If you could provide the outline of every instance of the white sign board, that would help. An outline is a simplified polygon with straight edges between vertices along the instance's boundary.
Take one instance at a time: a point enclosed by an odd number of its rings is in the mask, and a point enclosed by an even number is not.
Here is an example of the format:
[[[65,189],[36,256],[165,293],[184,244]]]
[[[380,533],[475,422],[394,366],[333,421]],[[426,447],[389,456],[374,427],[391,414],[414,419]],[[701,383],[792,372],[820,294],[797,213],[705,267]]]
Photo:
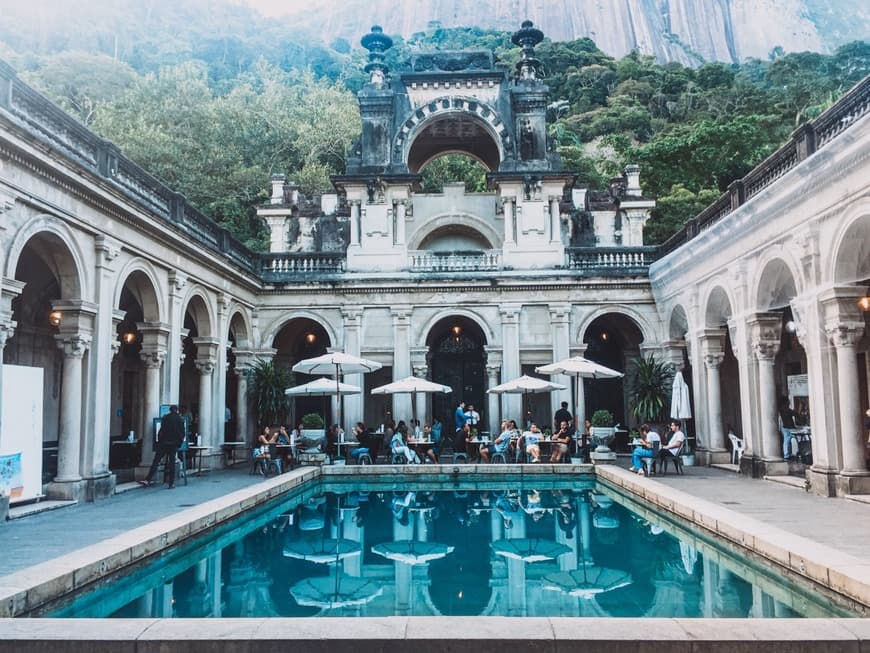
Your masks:
[[[14,494],[11,498],[12,502],[33,499],[41,495],[42,491],[43,413],[43,368],[12,365],[3,365],[3,389],[0,407],[2,414],[2,426],[0,426],[0,452],[7,454],[21,453],[21,490],[13,488]]]
[[[808,374],[801,374],[799,375],[791,375],[787,377],[788,394],[791,406],[794,407],[794,397],[809,397],[808,380]]]

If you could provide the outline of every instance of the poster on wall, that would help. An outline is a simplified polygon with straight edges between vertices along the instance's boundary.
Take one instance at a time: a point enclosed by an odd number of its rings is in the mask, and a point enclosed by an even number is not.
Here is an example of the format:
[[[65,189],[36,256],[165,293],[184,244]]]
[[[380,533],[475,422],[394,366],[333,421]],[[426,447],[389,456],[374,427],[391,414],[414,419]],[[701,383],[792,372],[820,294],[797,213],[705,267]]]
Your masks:
[[[3,384],[0,408],[2,412],[2,425],[0,429],[0,465],[4,466],[2,483],[6,482],[5,476],[8,471],[10,477],[10,501],[15,502],[34,499],[42,495],[43,411],[43,368],[12,365],[3,365]],[[11,484],[18,484],[14,489]]]

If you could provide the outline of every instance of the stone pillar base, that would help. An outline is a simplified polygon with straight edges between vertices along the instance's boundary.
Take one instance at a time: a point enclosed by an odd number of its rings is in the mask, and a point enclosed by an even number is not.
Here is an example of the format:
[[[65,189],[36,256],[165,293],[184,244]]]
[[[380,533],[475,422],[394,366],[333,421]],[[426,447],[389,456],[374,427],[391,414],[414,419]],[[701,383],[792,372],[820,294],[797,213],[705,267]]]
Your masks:
[[[713,449],[699,448],[695,454],[697,466],[708,466],[714,464],[726,464],[731,462],[731,456],[730,452],[724,449]]]
[[[860,494],[870,494],[870,471],[864,473],[840,474],[835,477],[835,484],[837,496]]]
[[[809,491],[820,496],[833,497],[837,495],[837,485],[836,487],[837,473],[831,470],[816,468],[811,468],[806,471],[806,477],[809,484]]]
[[[787,475],[789,470],[787,461],[781,460],[767,460],[757,457],[751,457],[744,455],[740,461],[740,474],[754,478],[761,478],[765,476]]]
[[[761,476],[781,476],[788,475],[789,471],[789,467],[788,462],[781,460],[762,460],[760,462],[762,471]]]
[[[592,451],[590,455],[591,460],[593,464],[615,464],[617,459],[617,454],[611,451],[605,452]]]
[[[53,481],[45,485],[45,493],[48,499],[83,502],[87,499],[87,488],[88,482],[83,479],[73,481]]]
[[[110,497],[114,495],[116,484],[116,478],[115,474],[110,473],[96,477],[86,478],[87,484],[87,501],[91,502]]]

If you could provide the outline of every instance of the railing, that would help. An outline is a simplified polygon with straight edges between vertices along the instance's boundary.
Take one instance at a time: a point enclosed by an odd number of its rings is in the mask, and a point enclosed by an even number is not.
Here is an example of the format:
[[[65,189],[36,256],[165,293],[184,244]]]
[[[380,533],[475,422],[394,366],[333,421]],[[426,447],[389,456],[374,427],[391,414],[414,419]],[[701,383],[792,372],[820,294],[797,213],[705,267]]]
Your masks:
[[[260,274],[264,281],[273,283],[280,282],[287,282],[310,275],[332,274],[345,272],[345,253],[339,252],[333,253],[278,253],[260,254],[261,263]]]
[[[692,239],[769,186],[808,157],[826,145],[870,112],[870,75],[858,83],[835,104],[816,119],[801,126],[792,135],[791,139],[741,179],[731,184],[730,189],[699,214],[686,222],[682,229],[660,246],[659,255],[664,256]]]
[[[645,274],[648,270],[650,264],[655,260],[658,249],[654,247],[572,247],[565,250],[566,262],[564,267],[574,270],[579,270],[590,273],[607,275],[620,274]]]
[[[476,252],[437,252],[421,250],[413,250],[408,252],[409,262],[409,267],[412,272],[448,272],[471,271],[483,271],[498,270],[502,268],[502,250],[487,250]]]

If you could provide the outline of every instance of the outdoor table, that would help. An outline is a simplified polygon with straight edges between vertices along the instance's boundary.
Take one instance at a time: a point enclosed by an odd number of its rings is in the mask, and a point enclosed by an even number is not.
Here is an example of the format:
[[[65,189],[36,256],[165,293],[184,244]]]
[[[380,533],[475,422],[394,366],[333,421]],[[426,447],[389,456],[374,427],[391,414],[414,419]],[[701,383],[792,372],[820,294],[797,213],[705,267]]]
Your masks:
[[[407,442],[408,446],[412,448],[417,453],[422,461],[426,453],[430,447],[436,443],[430,439],[409,439]]]
[[[241,461],[244,461],[244,451],[246,446],[246,442],[231,441],[229,442],[225,442],[221,445],[224,452],[227,465],[234,465],[236,462],[236,451],[242,451],[243,455]]]
[[[189,445],[187,448],[187,453],[188,459],[192,458],[196,463],[196,467],[197,471],[192,473],[199,476],[202,472],[202,453],[209,448],[202,446]],[[189,465],[186,466],[190,469]]]
[[[337,448],[339,458],[342,457],[342,447],[353,448],[359,447],[360,443],[357,441],[345,440],[347,441],[340,441],[335,443]],[[346,460],[349,452],[345,451],[343,456]]]

